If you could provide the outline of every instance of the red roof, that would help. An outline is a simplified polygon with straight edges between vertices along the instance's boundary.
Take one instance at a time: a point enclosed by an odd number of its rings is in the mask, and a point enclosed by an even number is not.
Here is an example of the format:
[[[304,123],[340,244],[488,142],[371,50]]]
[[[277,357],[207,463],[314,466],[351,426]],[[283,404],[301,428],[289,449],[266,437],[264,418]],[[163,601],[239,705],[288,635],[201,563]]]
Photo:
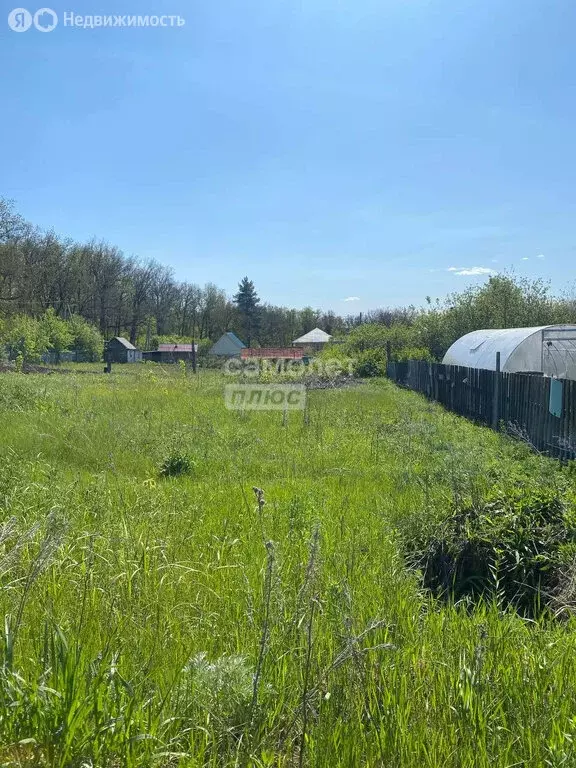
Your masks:
[[[299,348],[246,348],[241,350],[241,359],[255,358],[276,359],[288,358],[289,359],[302,359],[303,355],[303,350]]]

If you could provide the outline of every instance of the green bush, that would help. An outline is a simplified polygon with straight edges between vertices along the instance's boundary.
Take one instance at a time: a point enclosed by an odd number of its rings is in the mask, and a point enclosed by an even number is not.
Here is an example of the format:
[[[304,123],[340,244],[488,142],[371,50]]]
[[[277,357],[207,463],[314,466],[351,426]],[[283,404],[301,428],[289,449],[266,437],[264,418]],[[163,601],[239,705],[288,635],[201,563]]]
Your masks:
[[[353,372],[355,376],[362,378],[376,377],[385,375],[387,362],[385,351],[378,349],[373,349],[359,354],[353,366]]]
[[[40,320],[24,315],[18,315],[9,320],[4,331],[4,342],[7,348],[10,359],[15,360],[20,356],[25,363],[32,363],[39,362],[42,356],[50,347],[50,341],[47,327]]]
[[[523,486],[508,492],[496,488],[487,500],[456,510],[454,515],[426,540],[408,543],[409,560],[422,571],[425,586],[438,595],[450,596],[457,600],[465,597],[476,599],[487,594],[492,594],[528,615],[537,614],[544,605],[551,603],[560,585],[561,575],[576,540],[576,528],[574,524],[574,502],[555,489]]]
[[[173,477],[191,473],[194,467],[194,463],[187,454],[179,452],[175,452],[166,457],[162,463],[160,469],[160,474],[164,477]]]
[[[399,361],[412,360],[420,360],[432,362],[434,358],[429,349],[425,347],[405,347],[394,353],[394,359]]]
[[[104,345],[103,338],[97,328],[86,321],[78,315],[73,315],[68,322],[68,327],[72,337],[71,348],[82,354],[85,358],[87,362],[96,362],[102,359]]]

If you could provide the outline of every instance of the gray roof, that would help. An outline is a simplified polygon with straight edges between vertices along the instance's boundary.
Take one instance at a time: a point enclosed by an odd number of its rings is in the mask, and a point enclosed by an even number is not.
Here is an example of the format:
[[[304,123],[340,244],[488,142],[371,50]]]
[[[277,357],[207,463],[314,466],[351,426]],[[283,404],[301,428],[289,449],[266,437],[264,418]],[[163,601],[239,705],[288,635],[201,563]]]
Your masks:
[[[293,341],[293,344],[303,344],[322,343],[326,343],[333,337],[317,327],[316,328]]]
[[[245,346],[241,340],[232,332],[228,332],[223,334],[217,342],[213,345],[209,351],[209,354],[226,356],[231,355],[236,355],[240,353],[240,350],[245,348]]]
[[[234,344],[240,349],[246,348],[246,345],[232,332],[228,332],[224,335]]]
[[[129,350],[136,350],[136,347],[129,342],[128,340],[123,337],[115,337],[111,340],[119,343],[124,347]]]

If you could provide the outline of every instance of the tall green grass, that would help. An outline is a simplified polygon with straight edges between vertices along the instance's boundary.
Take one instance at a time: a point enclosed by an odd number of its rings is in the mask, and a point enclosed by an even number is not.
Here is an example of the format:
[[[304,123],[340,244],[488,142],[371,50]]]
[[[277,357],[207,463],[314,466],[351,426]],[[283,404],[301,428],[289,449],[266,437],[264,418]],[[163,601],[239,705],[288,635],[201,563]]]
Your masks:
[[[496,484],[567,484],[565,469],[491,432],[472,425],[382,381],[347,389],[310,392],[306,413],[225,411],[222,375],[210,371],[187,377],[181,370],[147,366],[117,366],[112,376],[85,365],[78,373],[48,376],[0,376],[0,618],[0,766],[287,766],[450,766],[567,766],[576,764],[576,638],[573,620],[521,619],[496,596],[474,607],[437,602],[423,591],[417,574],[407,569],[402,554],[404,543],[425,534],[451,515],[455,503],[470,504]],[[161,472],[172,457],[187,457],[186,472]]]

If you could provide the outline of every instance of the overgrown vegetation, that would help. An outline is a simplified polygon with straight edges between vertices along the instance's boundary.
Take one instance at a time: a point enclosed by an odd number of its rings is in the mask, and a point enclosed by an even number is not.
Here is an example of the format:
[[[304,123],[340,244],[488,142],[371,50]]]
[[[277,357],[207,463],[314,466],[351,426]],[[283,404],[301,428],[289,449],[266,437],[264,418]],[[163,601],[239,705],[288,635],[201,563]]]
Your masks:
[[[19,358],[25,363],[36,363],[49,353],[55,362],[59,362],[66,351],[73,350],[79,361],[94,362],[101,358],[103,350],[103,339],[97,329],[78,316],[73,316],[67,320],[57,316],[53,308],[49,308],[44,314],[37,318],[27,315],[16,315],[10,317],[0,324],[0,348],[4,349],[9,359],[15,360]]]
[[[496,485],[483,500],[455,507],[451,516],[440,524],[438,530],[424,540],[419,537],[407,543],[415,564],[423,570],[425,584],[437,594],[454,599],[488,597],[514,606],[526,616],[539,616],[546,607],[553,611],[565,609],[558,597],[565,585],[565,570],[576,564],[576,495],[570,483],[561,482],[559,487],[536,487],[526,478],[521,485],[509,488],[507,482]]]
[[[214,766],[448,766],[565,766],[576,762],[575,626],[568,600],[562,622],[535,610],[531,596],[547,576],[546,564],[570,561],[574,513],[574,476],[568,468],[533,454],[524,446],[462,420],[410,393],[378,380],[353,389],[311,390],[306,411],[293,413],[226,411],[223,400],[224,376],[207,370],[184,378],[176,367],[120,366],[108,377],[85,365],[81,376],[0,376],[2,423],[0,490],[0,624],[0,763],[7,766],[181,767]],[[467,537],[479,562],[486,552],[493,590],[463,590],[448,601],[436,599],[404,558],[409,552],[433,553],[432,542],[442,540],[455,565]],[[189,457],[197,469],[162,482],[157,469],[176,452]],[[529,584],[530,619],[515,607],[516,582]],[[556,616],[561,591],[570,592],[569,580],[554,590]]]

